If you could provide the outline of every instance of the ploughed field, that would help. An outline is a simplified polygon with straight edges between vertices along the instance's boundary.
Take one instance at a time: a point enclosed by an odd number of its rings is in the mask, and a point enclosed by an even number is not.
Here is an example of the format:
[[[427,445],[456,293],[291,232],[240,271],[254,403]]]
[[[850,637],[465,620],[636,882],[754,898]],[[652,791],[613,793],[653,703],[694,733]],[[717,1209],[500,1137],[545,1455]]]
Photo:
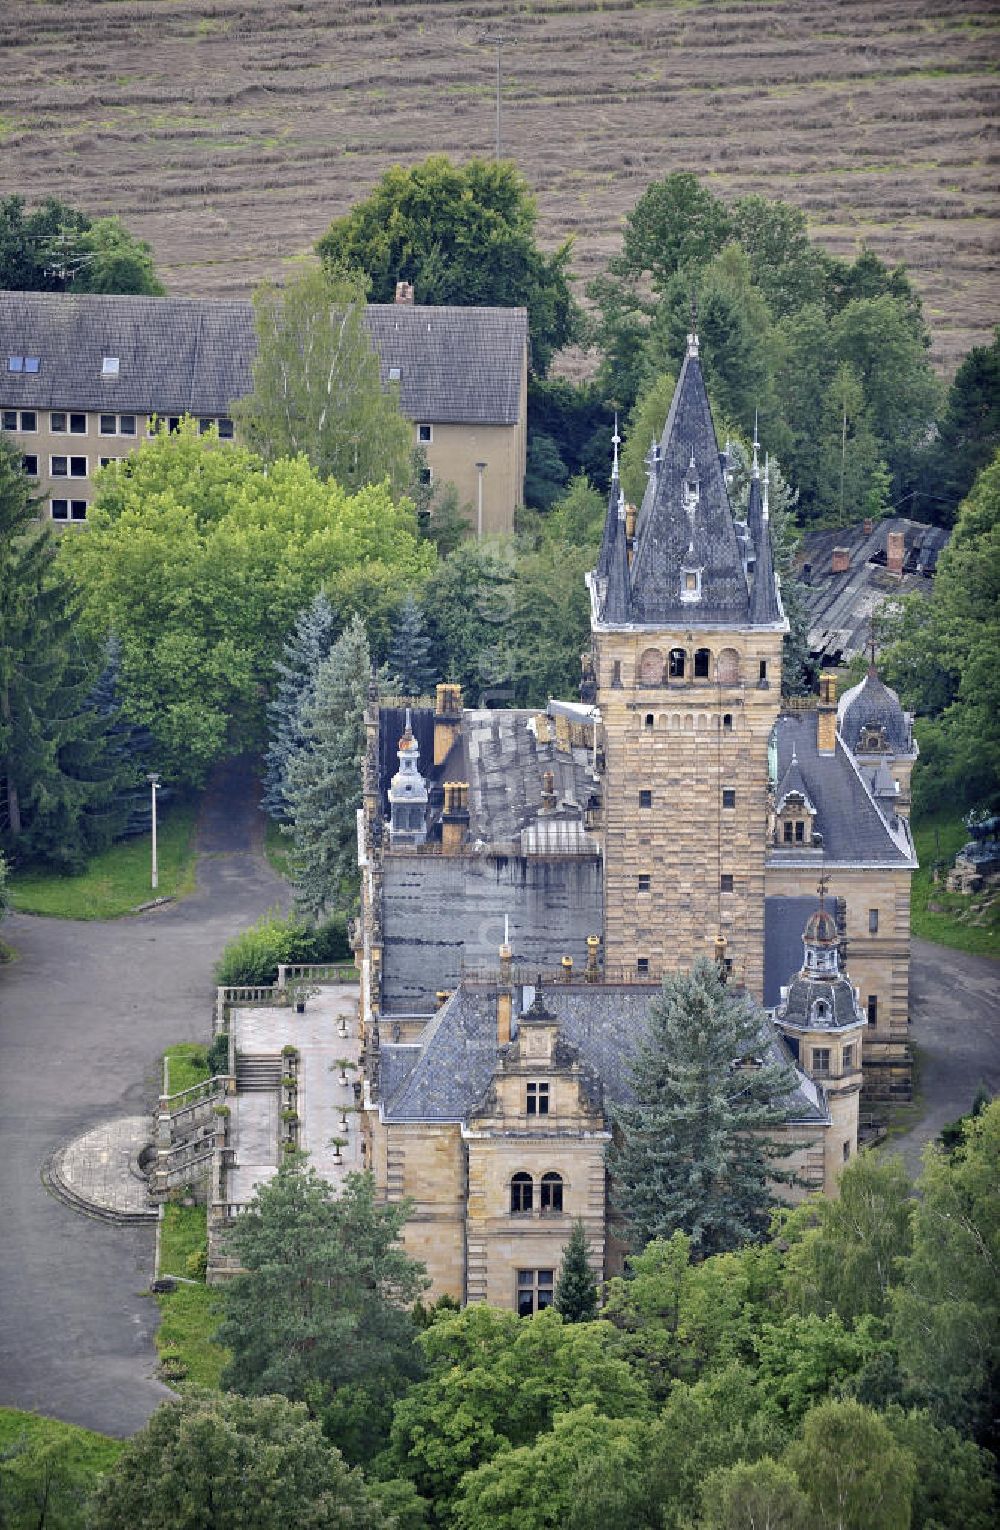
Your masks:
[[[393,162],[411,163],[436,150],[460,158],[494,150],[495,49],[481,38],[500,29],[517,40],[504,51],[503,141],[536,190],[545,245],[572,233],[581,285],[618,249],[620,222],[649,181],[678,168],[704,173],[723,197],[759,192],[799,204],[830,251],[848,254],[864,239],[888,261],[907,261],[924,298],[938,365],[950,372],[971,344],[988,339],[1000,313],[996,279],[997,158],[995,128],[1000,9],[988,0],[736,0],[732,3],[628,3],[624,0],[382,0],[32,0],[0,7],[0,193],[53,194],[92,213],[115,212],[152,245],[169,291],[189,295],[243,294],[282,271]]]

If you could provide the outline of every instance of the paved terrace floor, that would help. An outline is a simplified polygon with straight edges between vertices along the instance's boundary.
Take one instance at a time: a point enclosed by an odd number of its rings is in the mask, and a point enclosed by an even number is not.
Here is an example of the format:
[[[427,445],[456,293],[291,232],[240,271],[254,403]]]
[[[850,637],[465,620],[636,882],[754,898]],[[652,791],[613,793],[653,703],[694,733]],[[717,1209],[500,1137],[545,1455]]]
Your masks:
[[[353,1109],[359,1050],[357,1014],[358,989],[350,986],[330,985],[308,999],[305,1013],[300,1015],[291,1007],[251,1007],[234,1010],[231,1016],[237,1052],[255,1055],[280,1055],[286,1043],[300,1050],[298,1101],[301,1148],[309,1154],[309,1165],[332,1184],[337,1184],[347,1172],[360,1167],[360,1135]],[[279,1091],[257,1091],[238,1094],[232,1105],[230,1140],[238,1163],[230,1178],[230,1198],[240,1204],[250,1200],[255,1186],[267,1182],[277,1170],[281,1129]],[[350,1061],[347,1086],[339,1083],[341,1058]],[[347,1138],[341,1161],[336,1160],[332,1139]],[[340,1021],[346,1022],[347,1038],[339,1036]],[[347,1128],[341,1128],[342,1112],[347,1108]]]

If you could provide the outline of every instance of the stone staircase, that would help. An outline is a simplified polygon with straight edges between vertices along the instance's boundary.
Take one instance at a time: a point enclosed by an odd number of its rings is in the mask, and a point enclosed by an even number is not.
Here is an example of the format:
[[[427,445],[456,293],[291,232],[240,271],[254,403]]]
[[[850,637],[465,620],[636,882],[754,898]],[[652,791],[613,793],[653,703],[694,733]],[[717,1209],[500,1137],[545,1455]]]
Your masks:
[[[279,1089],[282,1075],[282,1060],[280,1055],[272,1054],[249,1054],[237,1053],[236,1062],[236,1080],[237,1094],[247,1092],[261,1092]]]

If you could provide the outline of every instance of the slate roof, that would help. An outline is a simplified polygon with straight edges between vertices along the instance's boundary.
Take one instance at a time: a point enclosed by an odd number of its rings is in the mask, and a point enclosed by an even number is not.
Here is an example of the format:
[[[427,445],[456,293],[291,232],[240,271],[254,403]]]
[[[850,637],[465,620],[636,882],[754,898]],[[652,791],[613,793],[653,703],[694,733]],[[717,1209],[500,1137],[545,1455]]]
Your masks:
[[[227,415],[234,400],[250,392],[256,343],[252,306],[248,301],[0,292],[0,401],[4,406]],[[398,368],[401,410],[413,421],[515,425],[521,414],[527,316],[525,308],[461,308],[387,304],[367,307],[366,322],[379,355],[383,382]],[[36,374],[7,372],[8,355],[38,355],[41,364]],[[102,357],[119,357],[118,377],[102,378]]]
[[[388,1121],[467,1120],[482,1102],[498,1063],[496,990],[490,986],[463,984],[430,1020],[421,1040],[420,1059],[390,1092],[385,1080],[401,1075],[395,1058],[385,1065],[387,1054],[404,1049],[382,1045],[382,1116]],[[646,1029],[648,1009],[656,990],[646,985],[553,985],[544,988],[545,1008],[558,1020],[560,1039],[576,1052],[585,1071],[599,1082],[605,1103],[629,1103],[635,1099],[630,1082],[630,1061]],[[825,1121],[825,1104],[812,1082],[799,1076],[799,1085],[787,1099],[795,1120]],[[515,1012],[529,1007],[535,991],[526,986],[515,998]],[[779,1040],[769,1031],[768,1051],[789,1061]]]
[[[816,906],[815,896],[787,896],[771,895],[765,898],[764,915],[764,1005],[772,1009],[780,1003],[780,989],[788,985],[795,974],[801,969],[804,955],[802,937],[806,922]]]
[[[897,817],[894,825],[882,814],[852,756],[839,738],[833,754],[820,754],[816,745],[817,712],[781,716],[776,726],[777,778],[783,782],[795,753],[802,784],[817,810],[813,831],[822,835],[821,851],[805,847],[773,847],[768,857],[774,865],[820,862],[850,865],[915,866],[916,862],[905,820]]]
[[[795,570],[807,608],[809,624],[808,640],[811,653],[835,663],[846,663],[870,643],[870,617],[887,600],[903,594],[929,590],[940,555],[951,532],[898,516],[880,521],[866,533],[863,523],[831,530],[805,532],[795,555]],[[887,536],[891,530],[904,535],[904,558],[902,579],[890,576],[886,570]],[[849,551],[850,565],[846,571],[836,574],[831,571],[833,549],[842,547]]]
[[[807,806],[815,810],[815,805],[811,800],[799,767],[797,757],[793,752],[790,762],[777,788],[775,799],[776,810],[780,812],[789,796],[795,794],[799,795]]]
[[[910,726],[896,693],[882,681],[873,665],[861,682],[843,694],[838,704],[838,727],[845,741],[856,753],[862,728],[870,726],[880,727],[884,730],[887,742],[893,753],[908,754],[913,751],[913,740]]]
[[[834,978],[820,978],[798,974],[789,982],[787,1000],[776,1010],[776,1019],[793,1027],[830,1030],[862,1024],[862,1018],[858,1013],[854,991],[846,975],[841,974]],[[813,1007],[819,1001],[825,1001],[828,1017],[824,1020],[815,1015]]]

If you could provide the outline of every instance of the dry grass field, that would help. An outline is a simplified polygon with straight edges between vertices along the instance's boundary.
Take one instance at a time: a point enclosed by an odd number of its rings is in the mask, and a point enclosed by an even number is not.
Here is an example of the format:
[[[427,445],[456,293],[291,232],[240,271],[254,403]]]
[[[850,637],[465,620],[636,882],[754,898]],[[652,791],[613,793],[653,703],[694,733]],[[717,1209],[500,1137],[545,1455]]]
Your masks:
[[[203,295],[247,293],[262,276],[276,277],[393,162],[413,162],[436,150],[461,158],[493,151],[495,51],[481,36],[498,28],[517,39],[505,52],[504,143],[537,191],[543,242],[575,235],[575,271],[586,281],[617,249],[621,220],[650,180],[682,167],[705,174],[723,197],[755,192],[784,197],[805,209],[827,248],[849,254],[865,239],[884,259],[907,261],[923,294],[938,364],[947,371],[1000,320],[1000,294],[994,272],[997,215],[995,121],[1000,14],[994,0],[689,0],[629,3],[625,0],[383,0],[6,0],[0,7],[0,192],[21,191],[31,202],[51,192],[94,213],[116,212],[153,245],[169,291]]]

